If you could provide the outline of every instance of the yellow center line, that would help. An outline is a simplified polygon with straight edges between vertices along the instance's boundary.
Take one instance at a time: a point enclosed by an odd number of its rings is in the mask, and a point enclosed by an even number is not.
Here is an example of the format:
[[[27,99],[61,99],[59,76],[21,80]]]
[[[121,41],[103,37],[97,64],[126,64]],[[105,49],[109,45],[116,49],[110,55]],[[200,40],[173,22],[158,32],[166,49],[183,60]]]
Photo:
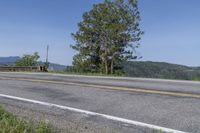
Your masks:
[[[144,93],[156,94],[167,95],[183,97],[200,98],[200,94],[193,94],[181,92],[174,92],[158,90],[142,89],[133,88],[125,87],[112,86],[102,85],[89,84],[83,83],[68,82],[58,81],[44,80],[36,79],[32,79],[26,78],[28,79],[22,78],[8,78],[0,77],[0,80],[9,80],[26,81],[32,82],[47,83],[56,84],[73,85],[77,86],[90,87],[104,89],[116,90],[125,91],[137,92]]]

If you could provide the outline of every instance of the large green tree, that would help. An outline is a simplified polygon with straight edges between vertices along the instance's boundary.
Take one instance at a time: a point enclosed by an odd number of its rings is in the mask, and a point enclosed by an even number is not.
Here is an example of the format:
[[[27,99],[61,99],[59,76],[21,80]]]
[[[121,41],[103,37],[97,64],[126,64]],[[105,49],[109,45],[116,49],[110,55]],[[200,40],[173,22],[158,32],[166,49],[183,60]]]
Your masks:
[[[80,71],[99,72],[103,72],[107,74],[113,74],[117,68],[121,68],[123,62],[137,57],[135,54],[135,48],[139,47],[139,42],[143,33],[139,27],[140,17],[137,0],[106,0],[102,3],[94,5],[90,11],[83,14],[83,21],[78,24],[79,28],[77,32],[72,34],[76,42],[72,47],[74,49],[79,52],[74,56],[73,64],[76,69]]]
[[[38,52],[36,52],[32,55],[27,55],[29,54],[23,55],[23,57],[21,59],[17,60],[15,64],[17,65],[15,66],[36,66],[37,64],[37,62],[40,57],[38,54]]]

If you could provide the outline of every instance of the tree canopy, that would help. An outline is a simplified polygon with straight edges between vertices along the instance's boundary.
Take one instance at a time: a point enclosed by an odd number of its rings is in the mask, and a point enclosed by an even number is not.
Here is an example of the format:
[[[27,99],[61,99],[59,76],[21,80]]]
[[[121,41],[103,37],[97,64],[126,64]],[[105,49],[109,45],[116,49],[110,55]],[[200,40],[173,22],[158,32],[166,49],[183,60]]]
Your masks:
[[[125,61],[137,58],[137,56],[135,53],[135,49],[139,47],[139,42],[143,33],[139,26],[140,18],[140,14],[138,10],[138,5],[137,0],[105,0],[104,2],[99,4],[95,4],[90,11],[83,14],[83,21],[78,24],[78,28],[79,28],[77,32],[72,34],[73,38],[75,39],[76,43],[72,45],[72,48],[78,52],[73,59],[73,65],[77,71],[86,72],[99,72],[108,74],[112,74],[117,71],[122,69],[122,63]]]
[[[16,66],[36,66],[37,64],[37,62],[40,57],[38,54],[38,52],[36,52],[32,55],[27,55],[29,54],[22,55],[24,56],[20,59],[16,61]]]

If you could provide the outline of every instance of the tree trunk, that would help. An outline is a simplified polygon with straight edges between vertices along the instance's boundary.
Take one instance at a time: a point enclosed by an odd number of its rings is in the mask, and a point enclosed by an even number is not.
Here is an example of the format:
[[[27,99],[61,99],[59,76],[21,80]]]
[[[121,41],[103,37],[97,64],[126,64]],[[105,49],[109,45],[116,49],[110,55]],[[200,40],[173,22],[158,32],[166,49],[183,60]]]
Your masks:
[[[105,71],[107,76],[109,74],[109,70],[108,65],[109,65],[108,62],[108,56],[107,58],[108,54],[107,45],[105,45],[105,53],[104,57],[105,63]]]
[[[111,67],[110,65],[111,74],[114,74],[114,66],[115,58],[116,54],[114,53],[113,53],[111,61]]]
[[[111,69],[111,74],[113,74],[114,70],[113,71],[114,67],[114,59],[112,59],[111,61],[111,65],[110,69],[111,67],[110,71]]]
[[[109,72],[108,71],[108,61],[106,57],[105,60],[105,72],[107,76]]]

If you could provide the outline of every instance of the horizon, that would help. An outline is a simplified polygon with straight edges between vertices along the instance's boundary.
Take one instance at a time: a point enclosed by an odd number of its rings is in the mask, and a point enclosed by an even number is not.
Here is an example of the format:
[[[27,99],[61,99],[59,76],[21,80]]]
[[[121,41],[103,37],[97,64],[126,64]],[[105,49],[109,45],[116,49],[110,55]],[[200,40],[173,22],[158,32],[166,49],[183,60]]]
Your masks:
[[[168,62],[156,61],[146,61],[140,60],[137,60],[133,61],[130,62],[147,62],[160,63],[165,63],[173,65],[177,65],[189,67],[200,67],[200,66],[191,66],[180,64],[172,63]],[[6,57],[0,56],[0,58],[22,58],[19,56],[8,56]],[[58,63],[52,62],[48,62],[51,63],[64,66],[72,66],[70,65],[65,65]],[[43,61],[39,59],[38,62],[42,61],[43,62],[45,61]],[[0,60],[0,62],[1,62],[1,61]],[[129,61],[128,60],[128,62],[129,62]]]
[[[2,47],[0,50],[0,57],[15,56],[21,56],[24,54],[31,54],[36,51],[39,52],[42,61],[44,61],[46,56],[46,46],[50,44],[50,51],[49,58],[50,62],[66,65],[71,65],[73,56],[75,52],[70,47],[74,42],[70,34],[77,31],[77,25],[82,19],[82,14],[85,12],[90,10],[93,4],[101,2],[104,0],[85,0],[84,2],[80,0],[70,1],[60,0],[58,3],[57,1],[39,0],[27,0],[16,1],[8,0],[6,1],[0,1],[0,15],[2,16],[0,19],[0,37],[1,35],[0,43]],[[200,62],[198,62],[198,58],[200,55],[199,51],[200,47],[200,39],[198,35],[200,34],[200,25],[199,27],[200,19],[199,8],[200,2],[195,0],[175,0],[161,1],[159,0],[151,1],[139,0],[139,8],[141,16],[141,28],[145,33],[142,37],[140,48],[137,49],[138,53],[144,57],[140,61],[164,62],[189,66],[200,66]]]

